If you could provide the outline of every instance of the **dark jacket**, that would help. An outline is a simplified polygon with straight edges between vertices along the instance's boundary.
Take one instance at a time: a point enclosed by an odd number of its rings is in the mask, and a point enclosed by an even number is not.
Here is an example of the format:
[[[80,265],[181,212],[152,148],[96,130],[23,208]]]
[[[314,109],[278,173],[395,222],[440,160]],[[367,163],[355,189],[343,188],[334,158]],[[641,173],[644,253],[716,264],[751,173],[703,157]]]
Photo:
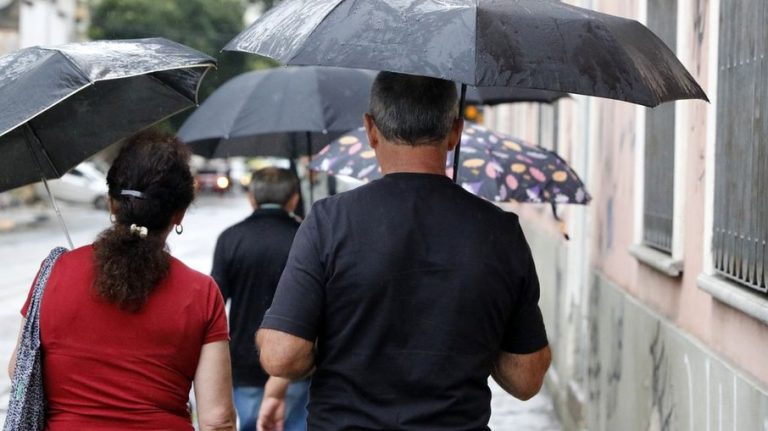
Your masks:
[[[284,210],[276,209],[259,209],[246,219],[224,231],[218,239],[214,255],[212,276],[218,284],[225,300],[231,299],[229,323],[231,340],[230,347],[233,372],[233,381],[235,386],[263,386],[268,377],[260,367],[253,336],[261,323],[265,312],[270,306],[299,223]]]

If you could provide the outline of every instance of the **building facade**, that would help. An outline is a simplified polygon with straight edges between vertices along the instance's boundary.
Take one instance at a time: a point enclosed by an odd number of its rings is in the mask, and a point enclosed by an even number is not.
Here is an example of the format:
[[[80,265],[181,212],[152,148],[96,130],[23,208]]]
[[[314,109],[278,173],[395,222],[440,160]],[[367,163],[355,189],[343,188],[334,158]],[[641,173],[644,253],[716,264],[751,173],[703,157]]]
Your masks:
[[[573,4],[641,21],[662,38],[706,91],[711,101],[679,101],[651,109],[620,102],[574,95],[551,106],[515,105],[486,110],[486,125],[558,151],[581,175],[594,199],[587,207],[559,207],[572,239],[565,242],[548,208],[510,204],[510,209],[520,214],[536,258],[542,289],[542,304],[554,354],[553,367],[548,379],[560,415],[568,430],[768,430],[768,195],[768,51],[768,0],[581,0]]]

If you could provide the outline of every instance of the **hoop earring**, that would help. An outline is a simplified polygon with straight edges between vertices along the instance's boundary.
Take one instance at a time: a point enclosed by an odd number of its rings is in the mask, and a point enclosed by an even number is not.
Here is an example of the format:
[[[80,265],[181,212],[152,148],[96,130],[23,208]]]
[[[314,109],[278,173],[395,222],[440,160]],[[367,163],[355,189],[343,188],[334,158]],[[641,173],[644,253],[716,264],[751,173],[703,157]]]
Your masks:
[[[182,234],[184,229],[183,230],[183,225],[179,224],[177,225],[175,225],[175,233],[176,231],[177,235],[181,235]]]

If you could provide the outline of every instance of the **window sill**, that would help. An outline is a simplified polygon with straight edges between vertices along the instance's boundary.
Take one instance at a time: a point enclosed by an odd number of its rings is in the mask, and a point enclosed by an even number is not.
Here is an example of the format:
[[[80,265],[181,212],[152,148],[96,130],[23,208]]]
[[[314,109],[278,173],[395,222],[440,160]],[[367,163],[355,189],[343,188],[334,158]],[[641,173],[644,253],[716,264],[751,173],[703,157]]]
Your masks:
[[[740,311],[760,321],[765,324],[768,324],[768,299],[747,290],[748,288],[739,286],[738,284],[728,281],[715,275],[701,274],[697,277],[697,284],[700,289],[712,295],[715,299]]]
[[[679,277],[682,273],[683,264],[682,260],[673,259],[672,257],[666,254],[645,245],[632,245],[629,250],[630,254],[636,258],[639,261],[653,268],[670,277]]]

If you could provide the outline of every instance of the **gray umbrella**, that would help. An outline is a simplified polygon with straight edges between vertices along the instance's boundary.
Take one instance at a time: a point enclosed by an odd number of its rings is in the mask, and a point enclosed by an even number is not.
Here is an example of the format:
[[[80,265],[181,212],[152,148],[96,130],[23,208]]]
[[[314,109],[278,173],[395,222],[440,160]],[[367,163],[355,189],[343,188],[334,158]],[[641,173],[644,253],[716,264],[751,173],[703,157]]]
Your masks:
[[[290,158],[317,153],[337,135],[360,126],[363,114],[367,111],[370,90],[374,77],[372,72],[350,69],[323,67],[283,67],[244,73],[228,81],[207,98],[195,112],[187,119],[178,132],[179,137],[198,154],[208,158],[238,156],[272,156]]]
[[[53,47],[34,47],[16,51],[0,58],[0,98],[3,102],[3,110],[0,114],[0,192],[42,180],[59,178],[74,166],[111,144],[131,134],[196,104],[198,85],[208,69],[216,64],[213,58],[180,44],[161,38],[77,43]],[[51,195],[54,208],[62,219]]]
[[[268,12],[230,42],[224,49],[249,52],[274,58],[286,64],[337,66],[389,71],[436,77],[483,87],[508,86],[549,90],[618,99],[648,106],[655,106],[666,101],[695,98],[706,99],[706,95],[667,46],[646,27],[635,21],[600,13],[551,0],[287,0]]]

